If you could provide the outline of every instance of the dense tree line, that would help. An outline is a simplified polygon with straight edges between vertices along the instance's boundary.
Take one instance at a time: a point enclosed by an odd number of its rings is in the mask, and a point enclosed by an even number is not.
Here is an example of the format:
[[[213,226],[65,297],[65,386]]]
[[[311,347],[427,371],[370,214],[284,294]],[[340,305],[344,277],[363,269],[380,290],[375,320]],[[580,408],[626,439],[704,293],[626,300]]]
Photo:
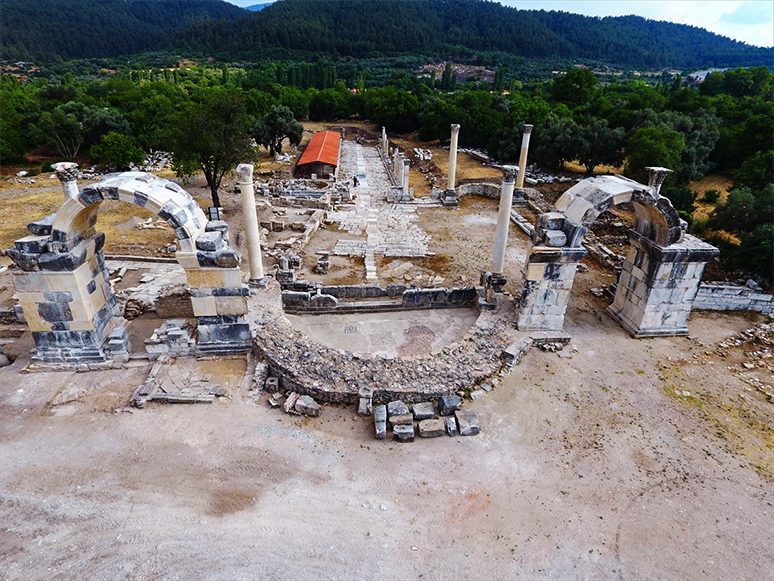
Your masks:
[[[735,234],[742,244],[723,254],[734,265],[745,265],[743,250],[765,246],[772,224],[774,105],[772,98],[772,74],[764,67],[732,70],[708,76],[709,86],[690,87],[669,76],[654,86],[632,78],[602,84],[589,69],[574,67],[549,82],[531,81],[510,92],[495,91],[503,85],[501,74],[491,84],[478,81],[454,84],[450,68],[439,78],[419,77],[395,70],[386,86],[366,88],[362,75],[348,73],[339,78],[325,61],[316,65],[268,63],[262,70],[221,66],[136,70],[102,79],[78,81],[68,71],[56,83],[40,79],[23,83],[8,75],[0,83],[0,156],[5,160],[17,158],[36,148],[45,148],[51,154],[68,160],[89,154],[94,160],[119,168],[137,162],[140,151],[165,149],[175,152],[174,165],[180,176],[204,172],[216,203],[219,181],[239,161],[250,157],[250,138],[274,152],[281,151],[283,137],[296,145],[302,136],[297,120],[334,121],[352,118],[366,119],[397,133],[417,132],[420,140],[449,142],[451,122],[461,124],[460,146],[487,149],[492,157],[505,161],[517,162],[524,123],[534,124],[530,159],[554,168],[577,159],[589,174],[601,165],[624,165],[624,174],[646,183],[645,166],[660,165],[676,170],[661,189],[696,232],[721,229]],[[734,190],[705,222],[693,222],[696,197],[689,184],[712,170],[734,175]],[[760,260],[755,269],[770,276],[770,260]],[[294,67],[303,74],[287,74]]]
[[[0,46],[3,60],[52,62],[77,58],[103,58],[165,48],[228,61],[273,58],[310,59],[322,54],[332,58],[350,57],[363,58],[419,54],[463,60],[495,54],[502,58],[556,59],[583,60],[637,68],[695,68],[760,65],[772,62],[773,49],[753,47],[694,27],[648,20],[636,16],[595,18],[555,11],[518,10],[482,0],[417,0],[398,2],[387,0],[280,0],[257,12],[245,11],[221,0],[0,0],[4,31]],[[304,70],[289,70],[290,78],[277,80],[304,87],[320,84],[310,81]]]
[[[278,56],[306,53],[361,57],[417,53],[464,57],[481,52],[496,51],[529,57],[560,57],[595,60],[633,67],[655,68],[670,67],[712,67],[736,65],[751,66],[772,62],[772,50],[749,46],[694,27],[648,20],[636,16],[594,18],[562,12],[516,10],[497,3],[474,0],[414,0],[410,2],[341,0],[282,0],[235,22],[208,21],[178,33],[171,46],[179,50],[197,51],[229,58],[252,58],[263,53]]]
[[[0,42],[0,56],[6,61],[50,61],[128,55],[154,49],[164,45],[172,34],[201,22],[216,19],[230,20],[244,16],[245,11],[231,4],[217,0],[0,0],[3,33]]]

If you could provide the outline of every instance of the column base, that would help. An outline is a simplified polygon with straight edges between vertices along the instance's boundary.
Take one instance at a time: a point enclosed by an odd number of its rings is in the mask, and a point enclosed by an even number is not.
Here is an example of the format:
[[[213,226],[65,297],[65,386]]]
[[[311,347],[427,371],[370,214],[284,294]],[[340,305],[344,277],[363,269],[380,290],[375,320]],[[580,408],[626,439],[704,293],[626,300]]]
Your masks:
[[[618,309],[611,305],[606,310],[607,314],[634,338],[666,337],[673,336],[686,336],[690,334],[687,326],[667,328],[661,327],[641,328],[627,317]]]

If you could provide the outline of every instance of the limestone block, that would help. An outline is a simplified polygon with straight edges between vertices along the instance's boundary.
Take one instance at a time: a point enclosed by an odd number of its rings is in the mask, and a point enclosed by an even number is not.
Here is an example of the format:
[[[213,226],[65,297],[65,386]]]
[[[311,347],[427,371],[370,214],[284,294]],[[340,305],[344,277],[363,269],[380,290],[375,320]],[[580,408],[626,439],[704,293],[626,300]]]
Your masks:
[[[545,263],[531,263],[527,266],[526,279],[528,280],[535,281],[542,280],[544,276],[546,265]]]
[[[413,442],[415,435],[413,423],[406,425],[400,425],[394,426],[393,431],[393,439],[400,442]]]
[[[460,436],[470,436],[479,434],[481,429],[480,422],[474,412],[470,410],[460,410],[454,413],[459,429]]]
[[[559,230],[545,230],[545,245],[552,247],[561,247],[565,245],[567,241],[567,236],[563,231]]]
[[[435,415],[434,408],[432,402],[424,402],[420,403],[417,403],[412,406],[412,411],[415,419],[418,421],[431,419]]]
[[[457,436],[458,432],[456,418],[452,416],[443,418],[445,425],[446,429],[446,433],[450,436]]]
[[[194,314],[196,317],[207,316],[214,316],[219,314],[218,311],[215,297],[192,297],[191,301]]]
[[[301,395],[297,400],[294,405],[296,411],[301,414],[312,417],[316,417],[320,415],[320,406],[312,397],[305,395]]]
[[[443,416],[448,416],[452,415],[461,408],[462,403],[460,398],[455,395],[448,395],[446,396],[441,396],[437,402],[439,414]]]
[[[246,298],[242,296],[233,296],[229,297],[214,297],[214,302],[217,315],[242,315],[247,314],[248,310]]]
[[[444,435],[446,431],[445,423],[444,420],[438,419],[426,419],[419,422],[418,429],[420,437],[426,438],[439,437]]]

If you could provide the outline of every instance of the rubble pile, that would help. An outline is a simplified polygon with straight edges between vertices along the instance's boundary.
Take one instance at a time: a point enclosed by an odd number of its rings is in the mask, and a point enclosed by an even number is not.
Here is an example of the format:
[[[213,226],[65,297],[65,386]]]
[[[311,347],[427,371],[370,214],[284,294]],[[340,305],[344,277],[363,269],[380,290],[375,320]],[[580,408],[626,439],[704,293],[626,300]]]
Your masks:
[[[774,386],[763,382],[751,372],[762,372],[770,377],[774,377],[774,323],[757,325],[719,343],[714,353],[726,358],[730,350],[737,348],[742,348],[747,361],[743,361],[735,370],[735,375],[764,395],[770,403],[774,403]]]

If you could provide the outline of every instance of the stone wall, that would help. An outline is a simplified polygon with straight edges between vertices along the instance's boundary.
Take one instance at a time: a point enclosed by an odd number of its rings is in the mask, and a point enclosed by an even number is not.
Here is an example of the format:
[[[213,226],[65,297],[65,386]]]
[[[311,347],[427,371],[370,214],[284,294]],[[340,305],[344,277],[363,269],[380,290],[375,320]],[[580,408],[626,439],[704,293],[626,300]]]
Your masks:
[[[693,303],[693,309],[729,311],[754,311],[769,315],[774,314],[774,297],[770,294],[766,294],[759,288],[731,284],[713,283],[701,283]]]
[[[457,186],[456,191],[458,198],[469,195],[474,195],[499,200],[501,192],[501,188],[499,184],[485,183],[464,183]]]
[[[455,288],[420,289],[408,288],[403,285],[389,285],[386,289],[373,285],[343,285],[341,286],[317,286],[310,290],[287,290],[282,293],[282,304],[285,311],[291,313],[379,312],[443,308],[477,307],[478,303],[478,294],[474,286]],[[296,285],[296,289],[302,288],[304,285]]]
[[[327,402],[357,402],[359,387],[374,387],[374,402],[381,403],[397,399],[404,401],[430,401],[457,391],[471,389],[502,370],[504,365],[504,352],[513,341],[507,332],[504,318],[489,311],[482,312],[474,325],[463,338],[433,353],[421,356],[393,357],[354,353],[326,347],[295,329],[283,313],[279,291],[270,288],[250,297],[254,347],[261,353],[271,369],[271,374],[281,378],[282,387]]]

